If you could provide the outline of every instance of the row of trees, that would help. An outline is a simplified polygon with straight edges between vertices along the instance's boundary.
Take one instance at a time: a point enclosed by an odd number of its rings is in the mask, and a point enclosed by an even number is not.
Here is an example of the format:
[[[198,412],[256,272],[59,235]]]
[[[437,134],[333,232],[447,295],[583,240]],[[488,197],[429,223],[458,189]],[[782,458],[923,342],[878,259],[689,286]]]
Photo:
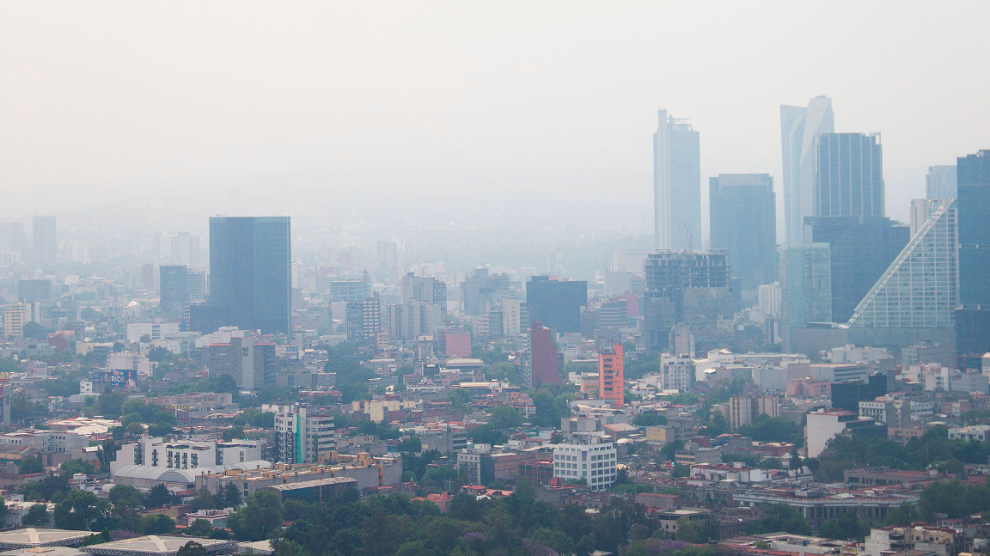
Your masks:
[[[415,501],[399,495],[371,497],[367,503],[358,503],[356,490],[341,496],[323,506],[312,506],[299,500],[283,503],[275,492],[260,491],[248,498],[243,506],[227,520],[238,540],[272,539],[277,556],[325,556],[361,554],[413,556],[417,555],[554,554],[588,555],[596,549],[617,553],[625,546],[647,555],[655,545],[643,541],[664,536],[641,506],[631,506],[618,499],[592,516],[581,506],[570,505],[561,510],[535,500],[535,489],[523,480],[511,496],[500,500],[480,500],[464,492],[452,498],[446,516],[433,503]],[[284,520],[292,522],[286,529],[279,526]],[[682,556],[675,551],[669,556]],[[688,549],[682,542],[678,547]]]

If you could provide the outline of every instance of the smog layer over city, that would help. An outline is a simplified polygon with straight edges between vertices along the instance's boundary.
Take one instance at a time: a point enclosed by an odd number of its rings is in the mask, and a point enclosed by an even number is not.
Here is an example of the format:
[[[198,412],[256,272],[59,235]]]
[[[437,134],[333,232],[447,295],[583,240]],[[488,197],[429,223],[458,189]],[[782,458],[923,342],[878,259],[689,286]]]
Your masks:
[[[0,7],[0,555],[101,556],[445,556],[973,556],[990,552],[990,72],[985,61],[990,4],[983,2],[463,2],[10,1]]]

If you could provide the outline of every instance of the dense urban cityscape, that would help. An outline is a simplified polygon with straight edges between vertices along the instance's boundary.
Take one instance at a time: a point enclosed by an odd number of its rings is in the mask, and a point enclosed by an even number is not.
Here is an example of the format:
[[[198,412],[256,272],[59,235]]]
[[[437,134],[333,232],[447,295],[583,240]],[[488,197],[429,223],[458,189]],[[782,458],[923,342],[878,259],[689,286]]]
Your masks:
[[[990,136],[947,160],[926,160],[925,195],[902,205],[885,178],[882,134],[850,124],[838,132],[832,96],[773,100],[779,107],[779,167],[705,175],[700,125],[675,105],[658,108],[652,140],[652,191],[645,182],[631,202],[653,208],[652,234],[638,233],[629,221],[592,232],[552,219],[502,235],[468,214],[440,213],[434,225],[403,228],[401,210],[369,209],[313,226],[321,200],[294,198],[308,222],[281,208],[212,214],[191,197],[175,220],[156,211],[156,192],[125,218],[147,223],[115,228],[113,210],[85,215],[39,203],[10,203],[0,216],[0,552],[26,556],[366,555],[973,556],[990,548]]]

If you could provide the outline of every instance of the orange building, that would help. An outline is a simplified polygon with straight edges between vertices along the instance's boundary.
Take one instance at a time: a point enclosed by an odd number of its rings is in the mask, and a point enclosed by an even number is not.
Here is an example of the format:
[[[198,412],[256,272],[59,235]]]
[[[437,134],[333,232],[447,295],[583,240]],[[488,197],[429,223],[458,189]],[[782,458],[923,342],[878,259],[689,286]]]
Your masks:
[[[598,399],[610,400],[613,407],[619,408],[624,406],[623,359],[623,348],[621,344],[614,344],[611,350],[605,350],[599,353],[599,378],[598,382],[599,392]]]

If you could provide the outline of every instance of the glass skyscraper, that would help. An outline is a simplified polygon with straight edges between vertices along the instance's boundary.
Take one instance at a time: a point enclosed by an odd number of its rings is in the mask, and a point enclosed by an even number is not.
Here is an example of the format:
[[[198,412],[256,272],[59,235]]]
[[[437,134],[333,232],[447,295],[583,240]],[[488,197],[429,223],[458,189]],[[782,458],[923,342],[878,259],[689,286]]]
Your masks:
[[[793,244],[802,243],[802,227],[804,218],[813,215],[812,206],[814,175],[814,140],[820,134],[834,132],[834,116],[831,105],[831,99],[826,96],[819,96],[810,100],[807,107],[781,105],[781,123],[784,205],[786,242]]]
[[[772,178],[767,174],[722,174],[715,178],[710,178],[710,244],[712,249],[726,249],[728,256],[728,263],[733,277],[738,278],[744,291],[755,291],[760,285],[772,283],[776,280],[778,268],[776,233],[776,204]]]
[[[291,329],[291,266],[290,217],[210,217],[210,285],[209,304],[222,312],[227,325],[246,330],[259,330],[263,333],[289,333]]]
[[[40,269],[49,270],[53,269],[57,258],[57,249],[56,218],[53,216],[34,216],[32,225],[35,266]]]
[[[849,326],[876,328],[951,328],[957,303],[958,281],[957,248],[957,216],[954,200],[915,200],[912,205],[914,235],[909,242],[859,304],[849,321]]]
[[[698,132],[683,120],[670,117],[665,110],[658,111],[658,127],[654,135],[655,236],[656,249],[685,250],[701,247],[701,204],[700,145]]]
[[[815,138],[815,172],[813,210],[815,217],[844,217],[848,216],[885,217],[884,198],[884,185],[882,167],[882,149],[879,134],[845,133],[822,133]]]
[[[959,225],[959,299],[960,308],[957,312],[956,327],[957,352],[961,355],[980,354],[990,351],[990,254],[990,150],[983,150],[976,154],[957,159],[958,215]]]

